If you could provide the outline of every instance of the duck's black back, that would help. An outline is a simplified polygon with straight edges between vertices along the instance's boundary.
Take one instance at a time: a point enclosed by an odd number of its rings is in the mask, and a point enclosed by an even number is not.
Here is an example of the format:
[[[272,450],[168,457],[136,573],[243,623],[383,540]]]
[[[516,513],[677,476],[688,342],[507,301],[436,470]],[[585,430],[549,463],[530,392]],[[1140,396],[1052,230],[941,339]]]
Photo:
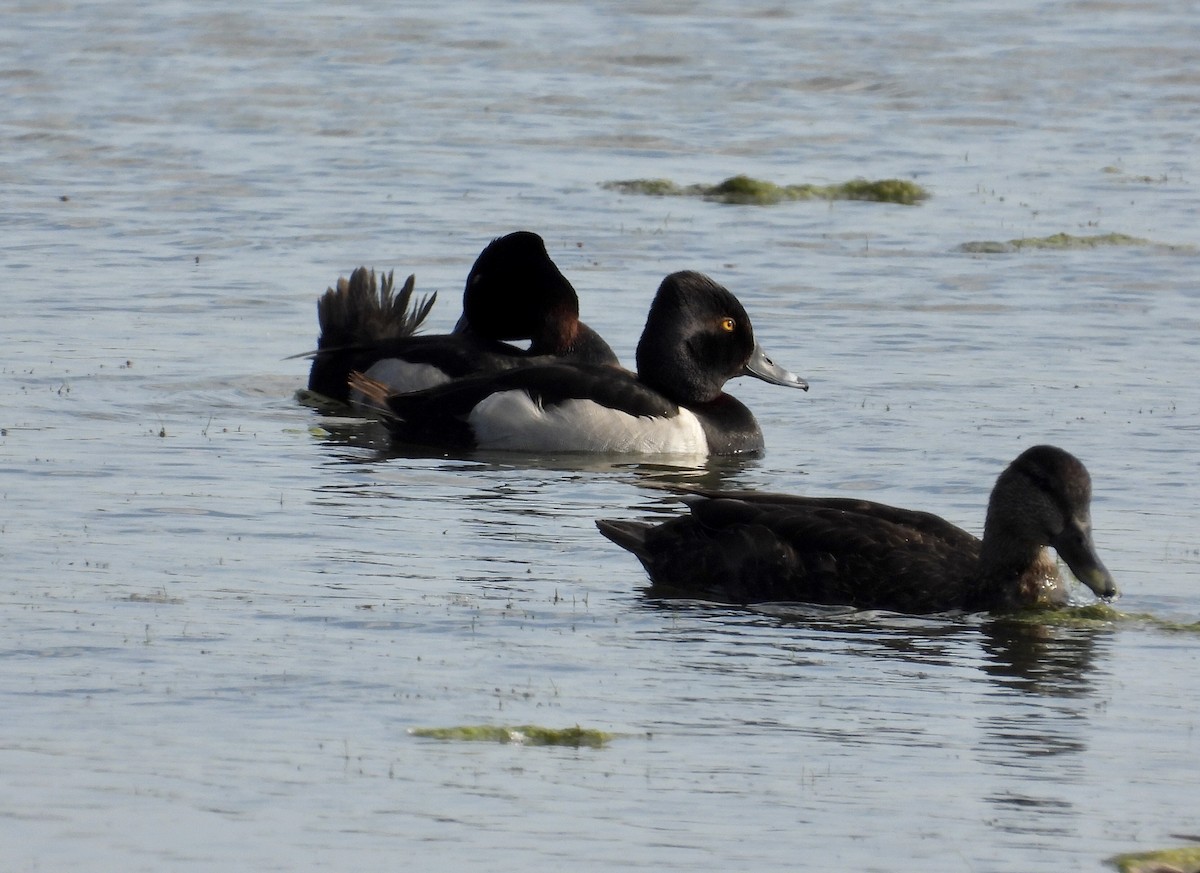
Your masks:
[[[936,516],[863,501],[792,498],[785,502],[720,498],[689,498],[691,514],[655,527],[643,526],[638,549],[605,531],[607,535],[639,556],[652,579],[651,595],[692,597],[728,602],[801,602],[885,609],[914,613],[983,608],[974,602],[979,540]]]

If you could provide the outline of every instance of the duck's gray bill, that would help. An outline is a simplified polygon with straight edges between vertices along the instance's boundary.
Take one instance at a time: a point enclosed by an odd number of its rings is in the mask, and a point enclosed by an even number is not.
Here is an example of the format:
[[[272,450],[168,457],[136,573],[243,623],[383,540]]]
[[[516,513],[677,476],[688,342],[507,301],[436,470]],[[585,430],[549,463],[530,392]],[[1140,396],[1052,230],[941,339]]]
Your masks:
[[[769,383],[789,387],[798,388],[807,391],[810,386],[804,379],[777,365],[767,356],[760,346],[756,343],[750,359],[746,365],[743,374],[753,376]]]
[[[1092,536],[1089,520],[1070,519],[1062,533],[1052,539],[1051,544],[1066,563],[1078,580],[1083,583],[1099,597],[1105,600],[1111,600],[1119,595],[1115,581],[1098,556]]]

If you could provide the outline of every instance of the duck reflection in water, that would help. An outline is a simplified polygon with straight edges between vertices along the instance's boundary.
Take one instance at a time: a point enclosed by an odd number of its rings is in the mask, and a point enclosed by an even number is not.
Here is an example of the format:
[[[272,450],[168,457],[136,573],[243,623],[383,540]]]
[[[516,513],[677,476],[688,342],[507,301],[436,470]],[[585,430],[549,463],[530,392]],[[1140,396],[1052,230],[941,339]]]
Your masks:
[[[1110,620],[1082,618],[1066,625],[1036,616],[998,616],[988,619],[982,626],[985,660],[983,671],[1000,687],[1034,694],[1068,698],[1088,695],[1093,688],[1097,656],[1103,657],[1115,629]],[[1047,617],[1060,617],[1066,613],[1057,612]]]

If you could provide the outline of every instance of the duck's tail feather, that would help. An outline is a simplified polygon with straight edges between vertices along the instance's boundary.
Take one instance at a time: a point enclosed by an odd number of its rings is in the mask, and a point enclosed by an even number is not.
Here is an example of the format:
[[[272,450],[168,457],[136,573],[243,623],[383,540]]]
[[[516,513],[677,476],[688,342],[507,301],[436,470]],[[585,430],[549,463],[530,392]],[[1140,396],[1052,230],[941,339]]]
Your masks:
[[[318,318],[320,329],[319,350],[365,346],[385,340],[410,336],[416,333],[428,315],[436,299],[436,292],[413,304],[415,276],[410,274],[400,290],[394,293],[394,272],[381,273],[377,284],[375,270],[360,266],[352,272],[349,279],[339,278],[335,287],[327,289],[318,302]]]
[[[393,293],[393,273],[380,274],[381,282],[377,284],[374,270],[361,267],[353,271],[349,279],[339,278],[335,288],[329,288],[318,301],[319,338],[309,376],[309,389],[344,402],[348,399],[347,378],[351,370],[371,366],[371,350],[382,342],[413,335],[426,319],[436,299],[436,292],[413,303],[415,277],[410,275],[399,292]]]

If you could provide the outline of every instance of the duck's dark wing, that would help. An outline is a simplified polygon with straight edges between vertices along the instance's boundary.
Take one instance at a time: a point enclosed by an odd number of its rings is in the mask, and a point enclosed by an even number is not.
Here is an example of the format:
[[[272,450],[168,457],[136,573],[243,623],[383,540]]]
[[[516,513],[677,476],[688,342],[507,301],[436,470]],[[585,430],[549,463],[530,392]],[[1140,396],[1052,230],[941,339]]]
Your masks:
[[[848,505],[860,501],[846,501],[833,505],[813,500],[806,505],[763,504],[725,498],[687,498],[691,514],[654,527],[635,528],[628,523],[602,522],[600,531],[639,557],[652,579],[652,595],[683,596],[737,603],[770,602],[808,602],[921,613],[959,608],[963,593],[972,580],[978,549],[978,541],[949,545],[942,537],[923,534],[919,529],[891,521],[870,512],[858,512]]]
[[[450,379],[493,374],[518,367],[547,365],[566,361],[602,364],[617,364],[616,356],[600,336],[589,329],[582,343],[564,356],[533,353],[507,343],[479,336],[469,331],[448,334],[393,337],[371,342],[363,341],[351,346],[319,348],[315,354],[309,381],[309,389],[343,401],[349,398],[348,378],[351,372],[365,372],[381,361],[393,360],[412,365],[426,365],[437,369]],[[404,390],[394,385],[392,390]]]
[[[903,508],[881,503],[853,498],[814,497],[771,492],[702,489],[683,487],[686,492],[712,498],[734,499],[761,506],[771,505],[799,509],[836,509],[915,530],[924,537],[940,539],[950,548],[969,550],[978,548],[978,538],[936,514]]]
[[[453,379],[487,372],[500,371],[527,363],[530,357],[524,350],[503,342],[479,337],[471,333],[448,334],[410,337],[380,343],[360,351],[360,355],[373,362],[395,358],[414,364],[425,364],[435,367]]]
[[[563,354],[540,353],[535,347],[525,350],[502,341],[489,339],[468,331],[444,335],[414,336],[385,341],[360,349],[359,355],[368,360],[367,366],[381,359],[396,358],[415,364],[426,364],[436,367],[452,379],[496,373],[517,367],[554,365],[560,363],[620,366],[616,355],[600,335],[580,323],[579,341]],[[367,367],[355,367],[361,372]]]
[[[635,416],[670,417],[679,414],[679,407],[640,382],[634,374],[619,368],[605,365],[564,363],[523,365],[503,372],[459,379],[422,391],[388,396],[384,401],[391,418],[389,425],[395,435],[409,441],[471,445],[470,430],[466,426],[467,418],[481,402],[493,394],[510,391],[524,391],[539,405],[545,407],[573,399],[587,400]]]

